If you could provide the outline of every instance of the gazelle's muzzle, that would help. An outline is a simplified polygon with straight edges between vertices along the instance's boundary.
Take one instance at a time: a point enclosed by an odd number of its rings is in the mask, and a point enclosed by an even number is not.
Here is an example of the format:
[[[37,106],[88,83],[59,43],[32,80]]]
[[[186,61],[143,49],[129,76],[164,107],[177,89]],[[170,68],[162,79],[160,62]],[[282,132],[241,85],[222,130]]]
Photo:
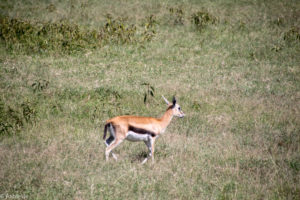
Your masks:
[[[181,118],[185,117],[185,115],[182,111],[179,116],[179,118]]]

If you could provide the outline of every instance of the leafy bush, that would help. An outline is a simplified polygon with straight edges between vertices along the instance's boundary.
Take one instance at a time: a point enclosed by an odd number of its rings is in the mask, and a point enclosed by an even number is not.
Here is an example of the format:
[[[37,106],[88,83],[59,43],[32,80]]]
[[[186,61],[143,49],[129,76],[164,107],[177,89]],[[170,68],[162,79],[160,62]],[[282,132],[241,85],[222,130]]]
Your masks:
[[[60,53],[69,53],[75,51],[79,51],[86,48],[95,48],[101,45],[101,39],[97,31],[93,30],[81,30],[77,25],[73,25],[66,23],[62,22],[58,23],[32,23],[24,21],[17,19],[12,19],[4,16],[0,16],[0,40],[4,41],[6,48],[12,50],[23,51],[26,53],[30,53],[47,52],[54,51]]]
[[[34,92],[42,91],[43,90],[47,88],[49,84],[49,81],[41,79],[39,79],[35,81],[31,86]]]
[[[33,105],[29,102],[24,102],[17,108],[13,108],[9,106],[5,105],[1,100],[0,105],[0,135],[8,135],[16,133],[22,129],[26,123],[29,124],[33,123],[35,121],[37,112]]]
[[[290,28],[287,32],[284,33],[284,40],[288,43],[296,42],[300,42],[300,28],[296,27],[294,27]]]
[[[107,43],[127,44],[149,41],[154,37],[155,33],[153,25],[155,21],[153,16],[149,17],[143,30],[138,34],[137,29],[137,25],[126,23],[126,19],[120,18],[114,19],[111,15],[107,15],[106,23],[104,27],[100,28],[100,30],[84,30],[75,24],[70,24],[66,22],[46,23],[24,21],[19,19],[14,19],[0,15],[0,41],[2,40],[8,50],[22,52],[27,54],[34,53],[40,53],[44,52],[51,53],[53,52],[58,53],[69,53],[81,51],[85,49],[93,49],[98,48]]]
[[[124,19],[120,18],[116,19],[112,18],[112,16],[108,14],[106,20],[107,20],[105,25],[100,32],[101,38],[102,38],[107,41],[112,42],[120,43],[124,44],[125,43],[129,43],[134,41],[134,36],[136,35],[136,31],[137,29],[135,25],[129,25],[125,23],[127,21]]]
[[[170,15],[172,16],[172,17],[174,25],[183,25],[184,23],[184,12],[182,8],[176,8],[173,7],[169,8]]]
[[[146,22],[144,23],[143,24],[144,29],[142,33],[140,38],[140,42],[147,41],[151,41],[153,37],[154,37],[156,33],[155,29],[155,25],[158,24],[157,20],[156,20],[154,15],[150,15],[150,16],[146,18]]]
[[[23,127],[23,122],[20,117],[18,112],[11,108],[6,106],[1,102],[0,105],[0,135],[4,135],[4,134],[8,135],[17,131],[22,127]]]
[[[203,11],[199,11],[197,12],[192,14],[191,16],[191,20],[192,24],[194,24],[198,29],[202,29],[205,26],[209,24],[215,24],[217,22],[217,18],[211,14],[207,12]]]
[[[142,43],[145,41],[151,41],[152,39],[155,35],[155,30],[154,30],[156,22],[155,17],[152,15],[146,18],[146,22],[142,24],[142,28],[137,25],[132,24],[128,24],[126,19],[122,18],[113,18],[109,13],[106,17],[106,22],[105,26],[101,29],[100,33],[101,37],[105,42],[112,43],[123,44],[138,43]],[[138,32],[139,29],[143,29],[139,31]]]

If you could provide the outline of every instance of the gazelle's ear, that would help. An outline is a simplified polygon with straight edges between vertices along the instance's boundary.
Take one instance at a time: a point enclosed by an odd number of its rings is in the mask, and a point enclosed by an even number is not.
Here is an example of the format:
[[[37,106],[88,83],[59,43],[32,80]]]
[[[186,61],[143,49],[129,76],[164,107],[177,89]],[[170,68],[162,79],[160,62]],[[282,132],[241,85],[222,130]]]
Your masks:
[[[176,100],[175,96],[173,96],[173,99],[172,102],[174,106],[176,104]]]
[[[170,104],[168,100],[162,95],[162,97],[168,106]]]

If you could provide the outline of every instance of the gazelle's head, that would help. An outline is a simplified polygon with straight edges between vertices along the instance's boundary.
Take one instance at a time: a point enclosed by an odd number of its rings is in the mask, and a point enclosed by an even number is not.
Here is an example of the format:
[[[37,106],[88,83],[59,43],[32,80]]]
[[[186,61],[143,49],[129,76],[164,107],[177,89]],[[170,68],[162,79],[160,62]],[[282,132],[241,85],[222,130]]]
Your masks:
[[[173,99],[171,104],[164,96],[162,96],[164,100],[168,106],[168,109],[172,109],[173,115],[174,116],[178,117],[183,118],[185,115],[181,109],[180,105],[176,103],[176,99],[174,95]]]

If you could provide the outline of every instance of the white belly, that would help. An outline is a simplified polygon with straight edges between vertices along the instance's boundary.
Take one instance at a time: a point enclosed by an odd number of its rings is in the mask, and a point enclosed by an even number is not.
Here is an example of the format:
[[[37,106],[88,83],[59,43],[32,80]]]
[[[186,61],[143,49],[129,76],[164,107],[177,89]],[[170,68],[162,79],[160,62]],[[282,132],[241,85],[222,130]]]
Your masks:
[[[151,139],[151,136],[147,134],[139,134],[132,131],[129,131],[127,134],[126,139],[130,141],[147,141]]]

